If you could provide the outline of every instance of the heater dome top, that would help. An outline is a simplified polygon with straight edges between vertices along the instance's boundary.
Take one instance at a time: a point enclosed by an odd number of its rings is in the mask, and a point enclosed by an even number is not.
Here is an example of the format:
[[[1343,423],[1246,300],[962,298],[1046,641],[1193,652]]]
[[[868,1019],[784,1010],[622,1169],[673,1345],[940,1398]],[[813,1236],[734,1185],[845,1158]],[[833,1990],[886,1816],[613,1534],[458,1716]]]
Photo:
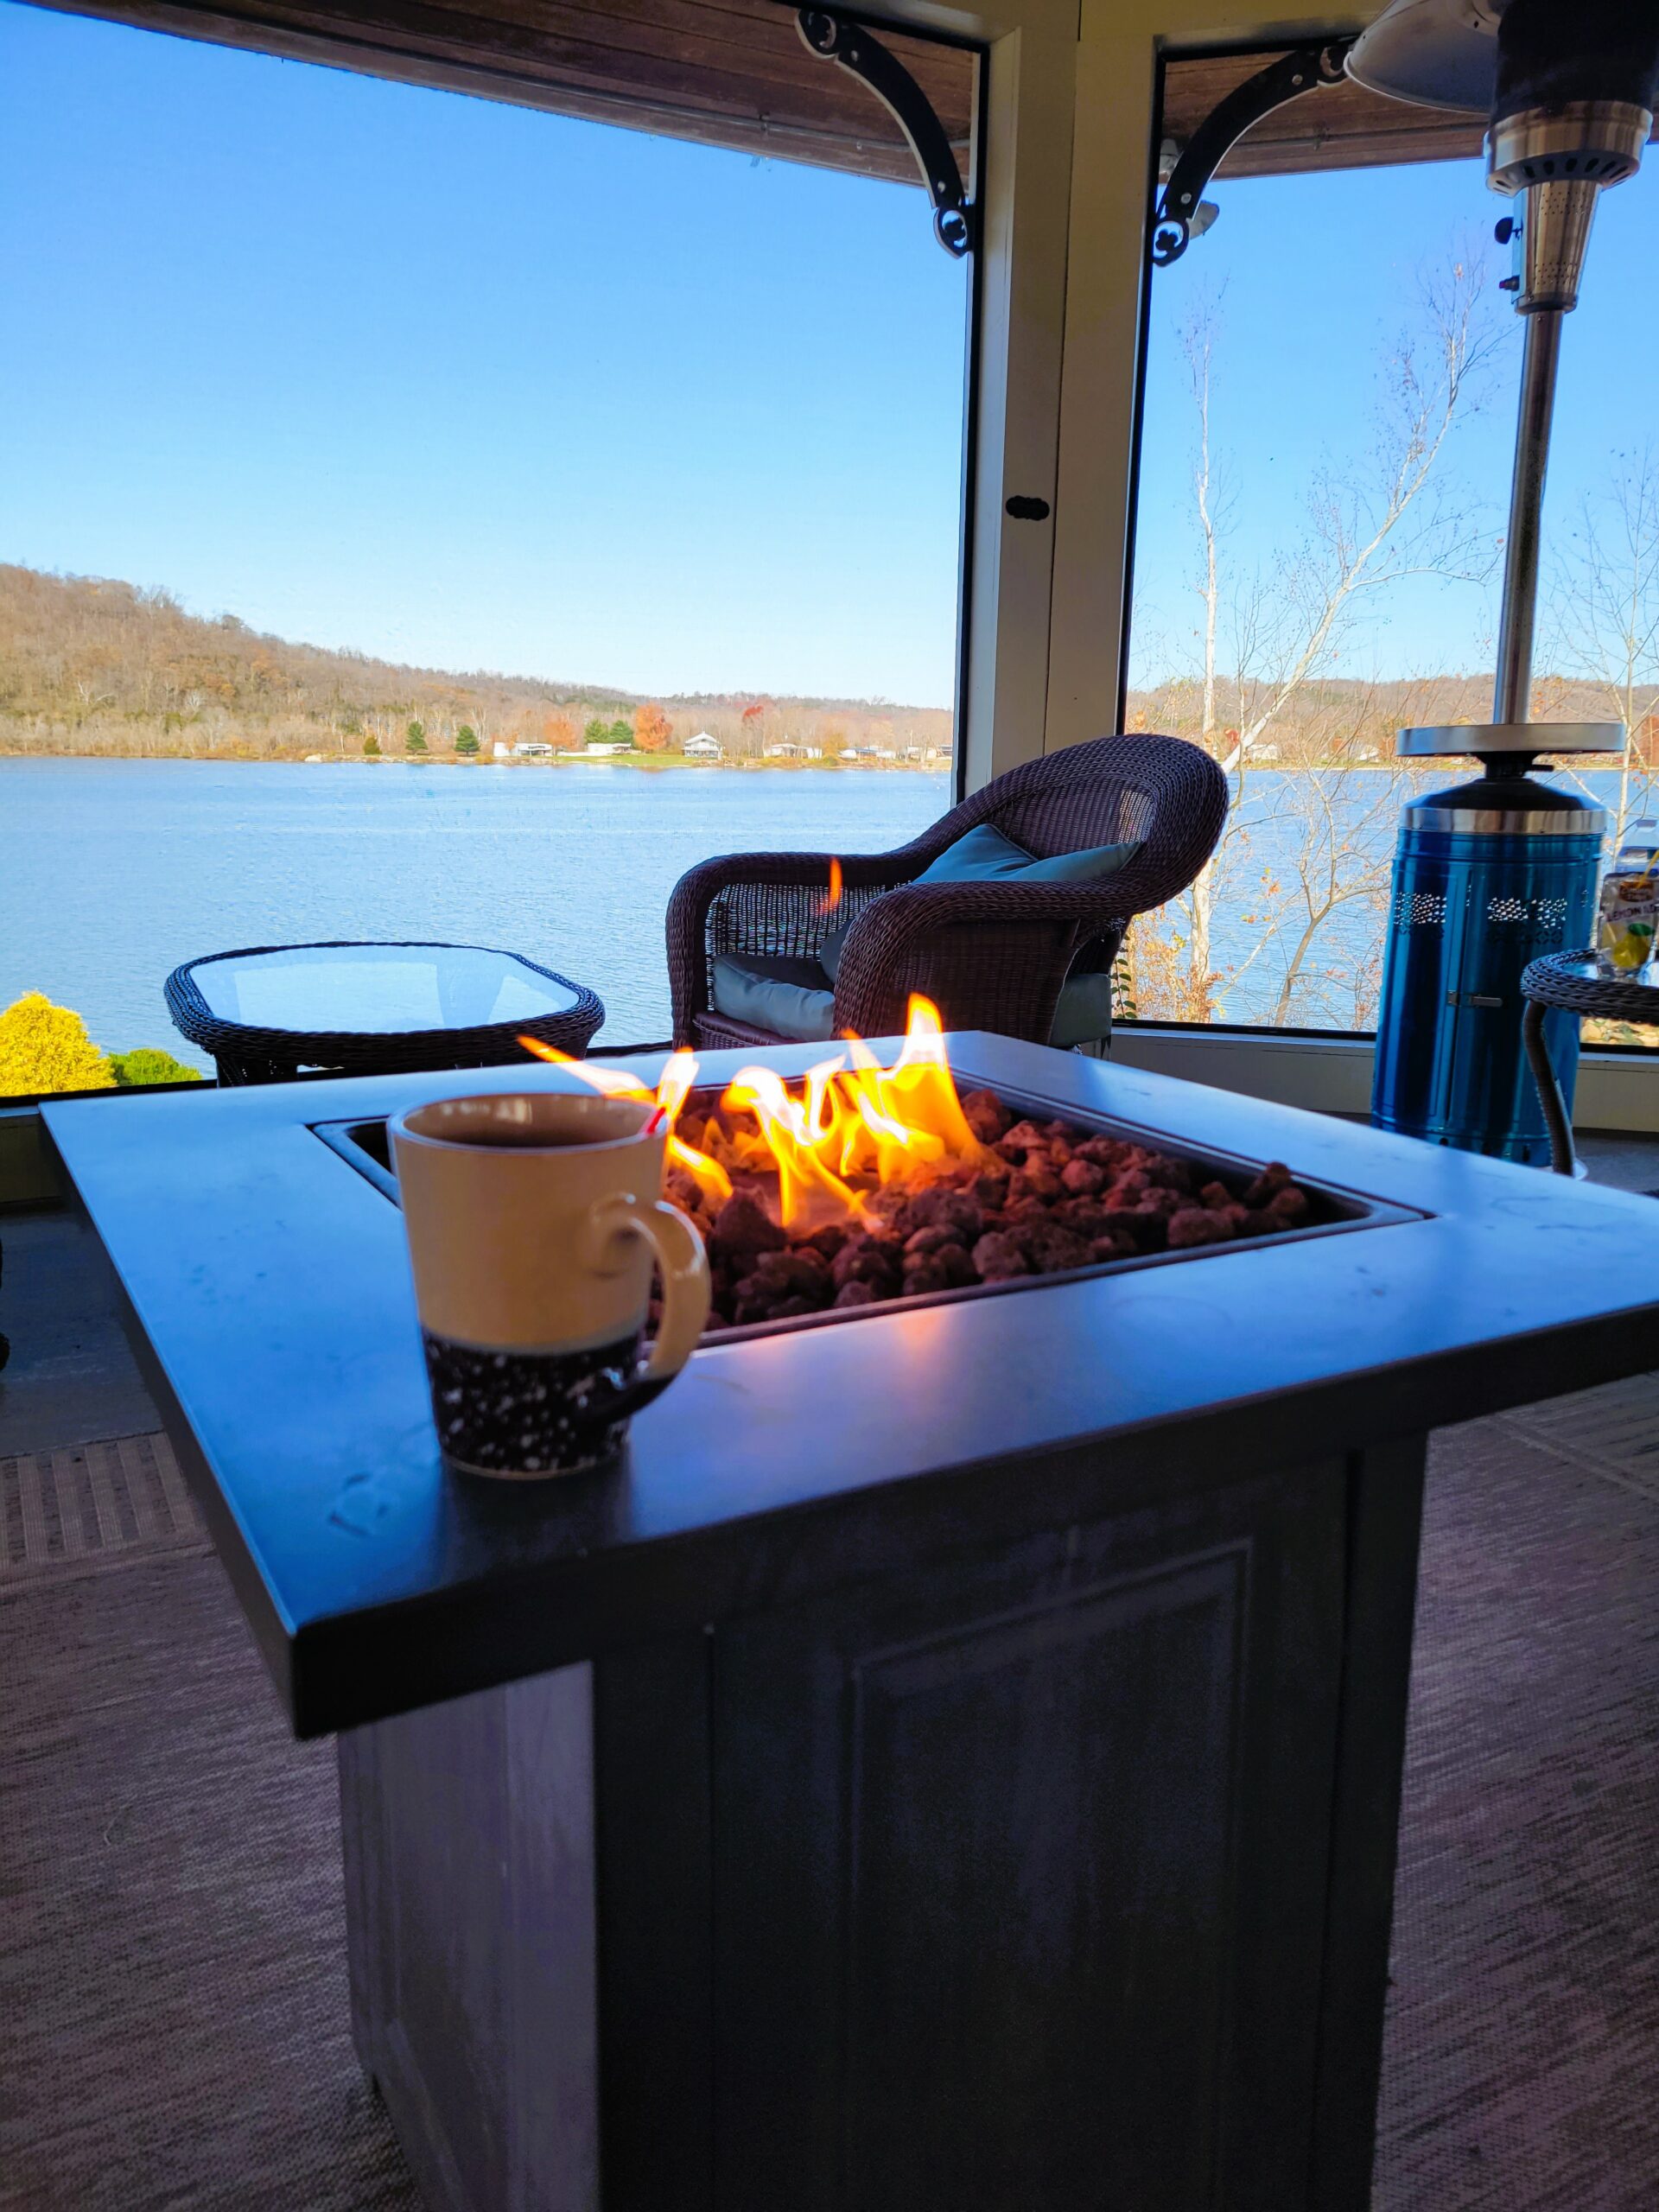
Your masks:
[[[1411,103],[1459,111],[1487,114],[1492,105],[1498,68],[1497,26],[1510,0],[1395,0],[1358,39],[1345,58],[1345,73],[1368,90]]]

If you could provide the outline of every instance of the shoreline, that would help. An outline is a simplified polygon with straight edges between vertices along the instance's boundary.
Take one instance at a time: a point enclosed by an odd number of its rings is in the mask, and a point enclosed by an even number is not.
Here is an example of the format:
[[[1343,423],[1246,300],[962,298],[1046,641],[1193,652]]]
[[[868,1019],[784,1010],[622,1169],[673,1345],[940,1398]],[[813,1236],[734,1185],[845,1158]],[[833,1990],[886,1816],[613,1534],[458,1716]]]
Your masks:
[[[334,770],[398,768],[536,771],[583,769],[658,772],[677,771],[800,773],[871,772],[950,776],[955,764],[950,756],[929,761],[870,758],[817,760],[709,759],[675,753],[636,753],[592,757],[569,755],[542,759],[500,759],[439,754],[413,758],[402,754],[321,758],[288,753],[260,757],[243,753],[140,753],[0,747],[0,769],[10,761],[91,762],[101,765],[177,765],[297,767],[321,766]],[[1389,757],[1373,760],[1321,760],[1250,763],[1250,777],[1332,773],[1455,777],[1457,761],[1474,756],[1445,756],[1429,760]]]
[[[321,766],[333,770],[402,768],[536,771],[581,769],[619,769],[648,772],[669,771],[819,772],[871,772],[949,775],[954,764],[949,757],[929,761],[875,759],[804,760],[798,760],[708,759],[674,753],[505,760],[445,754],[411,758],[402,754],[321,758],[290,754],[256,756],[243,753],[141,753],[0,747],[0,766],[15,760],[52,762],[84,761],[104,765],[180,765],[251,766]]]

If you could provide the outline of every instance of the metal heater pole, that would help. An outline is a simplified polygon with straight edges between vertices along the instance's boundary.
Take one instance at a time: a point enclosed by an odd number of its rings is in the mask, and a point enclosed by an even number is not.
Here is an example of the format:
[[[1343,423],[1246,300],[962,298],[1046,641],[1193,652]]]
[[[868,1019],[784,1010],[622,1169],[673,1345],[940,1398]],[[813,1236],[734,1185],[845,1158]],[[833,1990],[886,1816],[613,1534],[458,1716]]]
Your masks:
[[[1510,725],[1529,721],[1541,541],[1541,524],[1560,355],[1562,315],[1557,308],[1527,315],[1521,395],[1507,545],[1493,713],[1495,724]]]

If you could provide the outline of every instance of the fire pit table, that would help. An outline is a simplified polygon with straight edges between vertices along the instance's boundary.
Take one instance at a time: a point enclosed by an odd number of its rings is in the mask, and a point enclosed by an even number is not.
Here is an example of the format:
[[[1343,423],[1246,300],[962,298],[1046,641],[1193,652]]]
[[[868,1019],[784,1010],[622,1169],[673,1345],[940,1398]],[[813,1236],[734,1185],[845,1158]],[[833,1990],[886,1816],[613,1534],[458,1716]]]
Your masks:
[[[373,1139],[387,1114],[458,1088],[431,1074],[47,1106],[50,1137],[124,1285],[135,1344],[296,1733],[339,1733],[354,2032],[429,2202],[450,2212],[932,2212],[1357,2211],[1369,2199],[1426,1434],[1438,1425],[1640,1371],[1650,1364],[1659,1241],[1652,1202],[1001,1038],[952,1038],[959,1080],[1033,1117],[1168,1156],[1214,1213],[1262,1211],[1281,1161],[1309,1202],[1290,1232],[1112,1256],[1060,1273],[786,1318],[709,1338],[608,1473],[537,1487],[460,1481],[438,1459],[401,1228]],[[575,1086],[569,1070],[518,1067],[467,1077],[469,1089]],[[762,1056],[800,1076],[822,1046]],[[716,1086],[751,1055],[704,1060]]]

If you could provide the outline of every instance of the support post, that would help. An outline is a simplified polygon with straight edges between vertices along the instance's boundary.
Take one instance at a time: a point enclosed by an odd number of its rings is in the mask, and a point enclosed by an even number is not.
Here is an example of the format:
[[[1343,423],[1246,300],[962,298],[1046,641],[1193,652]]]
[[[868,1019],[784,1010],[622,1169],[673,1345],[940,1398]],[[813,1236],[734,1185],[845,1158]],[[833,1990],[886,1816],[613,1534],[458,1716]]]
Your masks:
[[[1529,721],[1542,509],[1560,357],[1561,311],[1551,308],[1528,315],[1506,555],[1493,715],[1494,724],[1510,725]]]

